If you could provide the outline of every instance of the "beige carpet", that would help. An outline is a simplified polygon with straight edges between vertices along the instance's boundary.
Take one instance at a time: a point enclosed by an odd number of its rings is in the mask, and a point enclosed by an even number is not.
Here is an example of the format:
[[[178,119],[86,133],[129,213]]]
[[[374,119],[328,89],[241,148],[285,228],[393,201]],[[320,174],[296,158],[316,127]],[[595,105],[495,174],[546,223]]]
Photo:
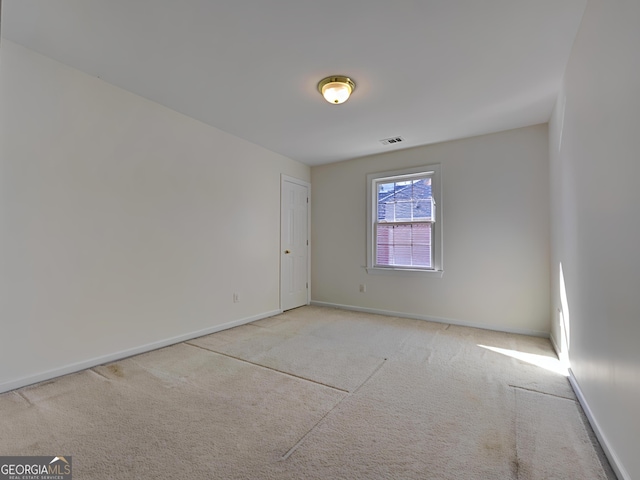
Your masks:
[[[565,377],[536,364],[552,365],[555,357],[547,340],[467,328],[316,307],[305,307],[265,320],[0,395],[0,455],[73,455],[74,478],[108,480],[166,478],[262,479],[614,479]]]

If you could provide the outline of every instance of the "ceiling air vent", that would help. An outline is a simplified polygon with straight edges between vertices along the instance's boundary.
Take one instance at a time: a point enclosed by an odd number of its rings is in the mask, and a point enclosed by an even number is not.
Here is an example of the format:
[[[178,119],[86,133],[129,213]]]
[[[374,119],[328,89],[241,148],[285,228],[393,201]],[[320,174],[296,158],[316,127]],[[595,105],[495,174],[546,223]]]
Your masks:
[[[387,145],[399,143],[404,141],[403,137],[397,136],[396,137],[392,137],[380,140],[380,143],[384,144],[382,145]]]

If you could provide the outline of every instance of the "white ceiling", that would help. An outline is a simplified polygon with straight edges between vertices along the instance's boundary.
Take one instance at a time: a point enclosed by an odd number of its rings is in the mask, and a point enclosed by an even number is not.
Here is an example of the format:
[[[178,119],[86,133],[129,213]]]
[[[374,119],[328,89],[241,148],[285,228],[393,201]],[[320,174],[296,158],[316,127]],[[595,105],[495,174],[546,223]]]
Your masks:
[[[571,48],[587,0],[125,0],[3,0],[2,36],[71,66],[244,139],[312,166],[385,151],[494,132],[548,121]],[[328,75],[348,75],[358,84],[349,102],[339,106],[327,104],[316,90],[317,81]],[[401,135],[406,141],[398,145],[383,146],[378,140]]]

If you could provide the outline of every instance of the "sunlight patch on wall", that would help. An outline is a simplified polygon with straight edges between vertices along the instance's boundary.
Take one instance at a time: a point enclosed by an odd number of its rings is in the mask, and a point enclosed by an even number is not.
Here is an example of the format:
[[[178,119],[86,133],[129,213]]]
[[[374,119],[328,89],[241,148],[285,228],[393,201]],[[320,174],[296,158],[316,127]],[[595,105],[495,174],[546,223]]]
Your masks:
[[[569,360],[570,338],[570,319],[569,308],[562,264],[560,261],[559,266],[559,278],[560,298],[561,306],[558,313],[558,318],[560,334],[560,345],[558,345],[560,351],[559,353],[561,361],[566,368],[570,367]]]

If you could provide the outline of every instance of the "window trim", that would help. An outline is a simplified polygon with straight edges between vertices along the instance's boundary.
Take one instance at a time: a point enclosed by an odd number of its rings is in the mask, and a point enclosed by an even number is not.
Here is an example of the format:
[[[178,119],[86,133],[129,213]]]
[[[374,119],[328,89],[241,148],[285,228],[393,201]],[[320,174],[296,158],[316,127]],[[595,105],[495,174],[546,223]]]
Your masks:
[[[411,168],[367,174],[367,259],[366,270],[368,274],[386,274],[420,276],[441,278],[444,272],[442,254],[443,241],[441,179],[441,164],[431,164]],[[377,212],[377,190],[374,185],[381,180],[394,180],[419,174],[423,175],[427,174],[432,177],[432,193],[436,207],[436,219],[432,233],[433,263],[433,269],[424,269],[398,266],[394,267],[375,266],[375,216]]]

